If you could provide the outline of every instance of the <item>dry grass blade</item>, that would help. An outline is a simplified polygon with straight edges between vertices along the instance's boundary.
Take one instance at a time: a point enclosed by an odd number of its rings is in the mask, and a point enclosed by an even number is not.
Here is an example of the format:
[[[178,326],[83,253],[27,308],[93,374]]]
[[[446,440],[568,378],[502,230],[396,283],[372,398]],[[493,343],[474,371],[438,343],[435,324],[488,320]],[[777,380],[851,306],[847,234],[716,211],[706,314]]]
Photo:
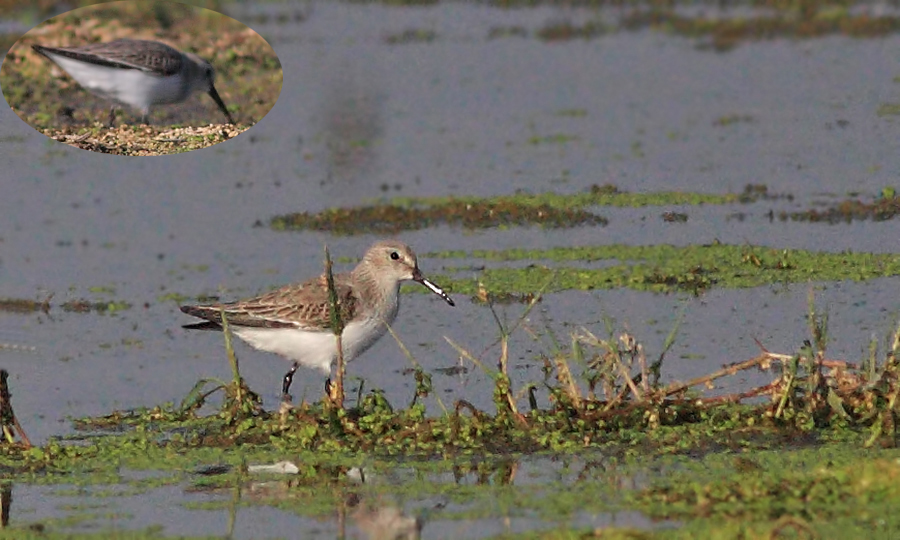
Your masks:
[[[416,371],[422,371],[421,365],[417,361],[393,329],[390,324],[384,321],[385,326],[398,345],[405,356]],[[439,396],[435,396],[437,403],[444,413],[446,415],[448,411]]]
[[[811,286],[808,293],[808,307],[807,322],[809,326],[810,333],[813,339],[813,344],[818,351],[825,351],[828,338],[828,314],[827,309],[821,317],[816,310],[815,303],[815,296],[813,288]]]
[[[490,370],[479,360],[470,353],[447,336],[444,336],[445,341],[452,347],[464,358],[470,361],[481,369],[487,374],[491,374]]]
[[[614,367],[625,384],[632,393],[637,401],[643,401],[644,397],[643,393],[638,388],[621,358],[620,350],[617,346],[606,341],[598,338],[586,328],[581,327],[583,334],[577,338],[587,344],[606,350],[607,354],[604,357],[612,360]],[[615,398],[612,402],[619,401]]]
[[[500,356],[498,361],[499,377],[496,383],[496,390],[500,392],[508,410],[515,418],[521,418],[511,386],[511,379],[508,372],[509,350],[509,336],[520,327],[540,300],[544,292],[555,278],[555,272],[542,285],[510,329],[504,327],[492,303],[488,305],[501,333],[500,342]]]
[[[414,357],[387,321],[382,321],[388,331],[395,340],[404,355],[413,366],[414,368],[419,369],[421,367]]]
[[[799,355],[795,355],[787,365],[787,370],[783,377],[783,386],[781,390],[781,395],[774,416],[776,418],[781,418],[783,414],[789,398],[793,394],[793,390],[795,385],[797,373],[799,366]]]
[[[653,376],[653,385],[658,384],[661,375],[662,365],[666,355],[675,342],[684,316],[684,310],[683,308],[666,338],[663,344],[662,350],[657,360],[652,363],[649,368],[649,374]],[[646,380],[649,382],[649,376]]]
[[[900,355],[900,322],[894,333],[891,345],[891,349],[888,353],[885,365],[885,369],[897,365],[898,359],[898,355]]]
[[[573,406],[579,411],[583,410],[583,397],[573,376],[565,357],[561,354],[558,354],[553,357],[557,373],[557,379],[565,394],[570,400]]]
[[[501,354],[499,362],[501,380],[497,381],[497,387],[503,394],[509,411],[514,415],[518,415],[516,403],[511,390],[511,380],[508,374],[508,340],[509,336],[505,335],[501,340]]]
[[[779,360],[785,357],[792,358],[786,355],[776,355],[769,353],[763,353],[756,357],[746,361],[733,364],[709,374],[695,378],[685,382],[679,382],[673,383],[665,387],[662,392],[665,397],[681,393],[692,387],[703,385],[725,376],[734,375],[739,372],[758,366],[762,367],[773,360]]]
[[[504,395],[503,401],[507,409],[520,423],[524,422],[515,405],[515,398],[509,388],[509,377],[500,372],[493,372],[487,368],[484,364],[461,346],[454,342],[451,338],[444,336],[445,341],[459,353],[463,357],[479,367],[487,374],[495,379],[495,392],[500,392]]]

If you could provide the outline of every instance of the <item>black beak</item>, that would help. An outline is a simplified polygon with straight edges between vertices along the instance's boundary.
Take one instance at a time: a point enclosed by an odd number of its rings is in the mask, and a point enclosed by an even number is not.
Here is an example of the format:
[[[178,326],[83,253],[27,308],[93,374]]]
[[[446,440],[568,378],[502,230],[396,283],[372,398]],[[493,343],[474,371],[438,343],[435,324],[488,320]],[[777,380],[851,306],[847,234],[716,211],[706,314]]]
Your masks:
[[[227,118],[229,123],[233,125],[235,123],[222,100],[214,87],[211,84],[208,93],[216,103],[220,109],[224,114]]]
[[[454,302],[445,291],[430,281],[423,277],[418,268],[414,268],[412,280],[421,284],[443,299],[451,306],[455,306]]]

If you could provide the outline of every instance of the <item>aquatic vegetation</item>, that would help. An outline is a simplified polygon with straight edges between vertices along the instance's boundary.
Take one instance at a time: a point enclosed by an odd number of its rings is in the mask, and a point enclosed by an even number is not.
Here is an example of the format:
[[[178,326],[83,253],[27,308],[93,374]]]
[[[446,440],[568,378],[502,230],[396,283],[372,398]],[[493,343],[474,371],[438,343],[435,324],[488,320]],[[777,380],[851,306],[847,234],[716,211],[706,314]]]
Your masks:
[[[572,333],[568,345],[542,355],[545,378],[514,389],[508,371],[508,340],[540,298],[536,298],[524,308],[521,318],[509,328],[500,323],[500,355],[493,364],[446,339],[469,364],[483,370],[494,382],[494,411],[481,410],[462,399],[437,417],[427,416],[424,403],[432,394],[430,375],[414,365],[415,390],[408,408],[396,407],[378,390],[359,396],[354,406],[344,407],[340,401],[331,400],[268,412],[260,409],[258,398],[244,386],[233,359],[234,381],[216,386],[226,390],[219,412],[204,417],[197,413],[210,396],[199,383],[180,407],[164,406],[75,421],[78,429],[122,432],[113,443],[118,455],[132,447],[177,451],[195,448],[275,448],[280,450],[427,456],[501,452],[571,451],[600,447],[614,453],[678,453],[712,444],[742,447],[755,439],[784,432],[805,433],[844,429],[867,434],[866,445],[897,438],[894,413],[900,391],[900,367],[894,360],[900,349],[900,327],[892,337],[891,348],[880,362],[873,356],[863,365],[826,358],[827,318],[810,305],[810,338],[796,353],[780,354],[762,349],[759,355],[689,381],[660,383],[666,352],[678,336],[675,326],[657,358],[650,361],[642,345],[628,333],[600,337],[584,327]],[[26,470],[53,470],[59,460],[80,459],[110,451],[103,442],[77,447],[58,441],[8,462],[0,458],[0,465]],[[760,367],[773,373],[771,383],[726,395],[704,396],[703,389],[722,378]],[[549,394],[549,406],[539,407],[534,393],[541,389]]]
[[[536,250],[532,249],[480,250],[469,252],[442,252],[427,254],[433,258],[480,260],[495,262],[532,261],[528,266],[494,266],[484,269],[477,277],[454,281],[445,276],[436,276],[455,293],[469,294],[478,301],[482,300],[484,289],[495,295],[533,295],[544,283],[550,281],[547,291],[609,289],[622,287],[655,292],[687,292],[698,295],[712,288],[746,288],[764,286],[774,283],[804,283],[812,281],[850,280],[859,281],[880,277],[900,275],[900,258],[893,254],[812,252],[804,250],[774,249],[756,246],[715,244],[676,246],[668,245],[635,246],[629,245],[607,245],[564,247]],[[609,261],[604,265],[593,264],[599,261]]]
[[[419,29],[409,29],[399,33],[390,35],[384,37],[384,42],[389,45],[397,45],[413,43],[428,43],[432,42],[437,38],[437,34],[433,30]]]
[[[82,313],[110,313],[127,309],[131,307],[128,303],[120,300],[100,301],[91,301],[83,299],[71,299],[57,306],[65,312]],[[41,301],[13,298],[0,298],[0,311],[23,314],[37,312],[49,314],[53,306],[51,303],[52,295]]]
[[[326,231],[338,234],[395,234],[401,231],[448,225],[471,229],[498,228],[534,225],[549,228],[565,228],[583,226],[602,226],[607,224],[607,219],[585,209],[592,206],[635,207],[672,205],[733,204],[791,197],[787,195],[769,194],[766,186],[748,185],[741,194],[711,194],[672,192],[628,193],[612,185],[595,185],[583,192],[570,194],[548,192],[536,194],[526,193],[492,197],[397,197],[382,203],[353,208],[336,208],[315,212],[304,212],[275,216],[268,223],[273,230],[305,230]],[[673,214],[675,222],[687,219]]]
[[[611,32],[613,29],[601,21],[595,20],[579,25],[572,24],[568,21],[547,25],[537,31],[536,36],[539,39],[550,42],[577,39],[590,39],[602,36]]]
[[[424,208],[414,208],[392,205],[371,206],[345,209],[341,208],[331,209],[316,213],[300,213],[273,217],[269,225],[276,230],[310,230],[327,231],[339,234],[395,234],[404,230],[412,230],[446,224],[460,226],[470,229],[516,226],[535,224],[547,227],[571,227],[587,225],[605,225],[606,219],[579,209],[563,210],[546,205],[538,206],[526,206],[496,202],[471,203],[458,201],[432,205]]]
[[[895,195],[892,188],[886,188],[881,195],[875,198],[870,202],[865,202],[858,199],[848,199],[822,209],[814,209],[798,212],[778,212],[779,221],[795,221],[834,224],[865,220],[880,221],[885,221],[895,218],[900,212],[900,197]]]
[[[702,46],[721,51],[729,50],[745,42],[781,38],[817,38],[836,34],[854,37],[875,37],[895,32],[900,25],[900,18],[895,15],[857,12],[849,6],[836,7],[832,4],[786,2],[782,4],[766,4],[766,8],[775,10],[751,15],[735,14],[710,18],[679,13],[677,9],[665,7],[652,7],[634,9],[620,20],[621,28],[632,30],[648,28],[666,31],[675,35],[699,39]]]
[[[10,298],[4,298],[0,299],[0,311],[4,311],[12,313],[23,313],[42,312],[47,313],[50,309],[50,296],[42,301],[38,301],[30,299]]]

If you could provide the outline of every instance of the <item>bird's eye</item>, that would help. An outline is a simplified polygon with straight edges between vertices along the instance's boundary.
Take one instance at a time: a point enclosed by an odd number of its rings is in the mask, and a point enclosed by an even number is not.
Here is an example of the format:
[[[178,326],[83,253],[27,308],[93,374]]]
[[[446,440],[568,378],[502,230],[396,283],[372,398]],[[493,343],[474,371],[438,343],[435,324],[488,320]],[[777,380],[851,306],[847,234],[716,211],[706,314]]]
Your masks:
[[[393,251],[392,253],[391,251],[390,258],[393,260],[398,260],[400,259],[400,255],[395,251]]]

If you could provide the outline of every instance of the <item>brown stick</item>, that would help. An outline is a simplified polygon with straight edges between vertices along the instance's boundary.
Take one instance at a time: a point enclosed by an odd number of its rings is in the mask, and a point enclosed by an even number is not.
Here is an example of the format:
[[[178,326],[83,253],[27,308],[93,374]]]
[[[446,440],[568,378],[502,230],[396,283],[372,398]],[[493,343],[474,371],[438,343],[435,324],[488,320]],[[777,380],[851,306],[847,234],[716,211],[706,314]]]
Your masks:
[[[744,392],[735,393],[722,396],[718,396],[709,398],[699,398],[695,400],[695,403],[702,405],[710,405],[719,403],[736,402],[770,392],[776,389],[780,385],[780,380],[772,383],[766,384]]]
[[[17,433],[25,448],[31,448],[32,444],[17,419],[13,410],[11,403],[11,395],[8,388],[8,372],[4,369],[0,369],[0,420],[4,434],[8,435],[12,427]]]
[[[739,372],[775,359],[778,359],[771,353],[765,352],[754,358],[746,361],[731,365],[710,374],[695,378],[683,383],[672,383],[663,389],[663,395],[667,396],[681,392],[691,387],[706,383],[728,375],[733,375]]]

